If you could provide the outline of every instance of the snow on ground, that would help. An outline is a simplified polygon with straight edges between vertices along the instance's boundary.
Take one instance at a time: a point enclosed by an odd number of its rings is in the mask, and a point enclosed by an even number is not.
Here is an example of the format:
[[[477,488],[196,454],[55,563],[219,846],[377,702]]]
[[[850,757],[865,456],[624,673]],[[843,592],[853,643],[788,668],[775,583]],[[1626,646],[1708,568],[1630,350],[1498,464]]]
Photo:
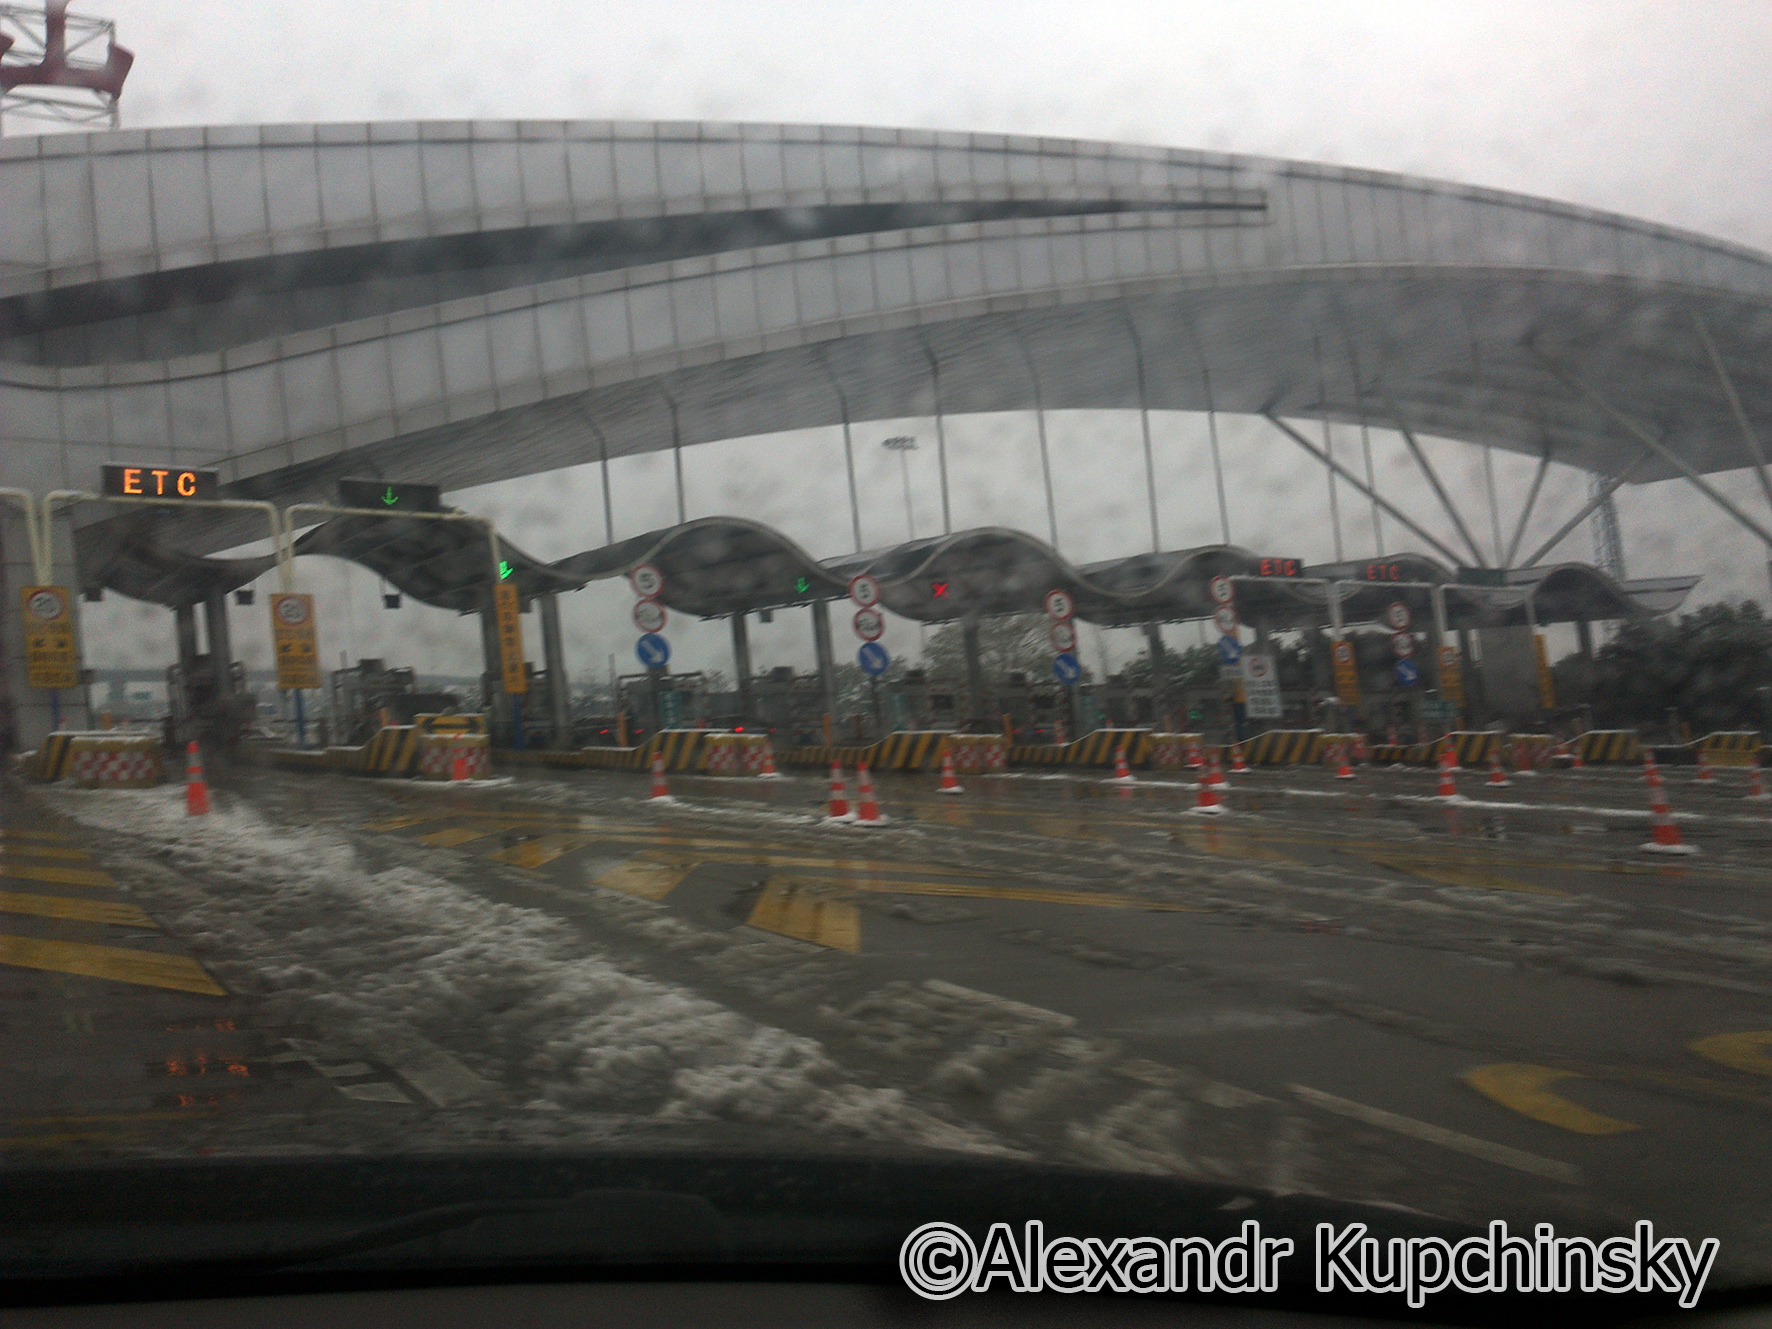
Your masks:
[[[207,818],[186,817],[181,786],[135,791],[49,791],[57,810],[86,825],[124,835],[144,854],[145,904],[228,986],[292,1020],[306,1020],[372,1050],[432,1039],[524,1104],[526,1117],[555,1122],[624,1120],[632,1124],[745,1121],[875,1142],[994,1151],[1001,1147],[979,1132],[958,1128],[916,1109],[899,1092],[855,1084],[816,1041],[757,1023],[686,989],[629,973],[586,942],[578,931],[543,911],[503,904],[408,865],[377,871],[343,834],[320,825],[294,828],[271,822],[252,807],[224,798]],[[126,854],[105,854],[127,881]]]

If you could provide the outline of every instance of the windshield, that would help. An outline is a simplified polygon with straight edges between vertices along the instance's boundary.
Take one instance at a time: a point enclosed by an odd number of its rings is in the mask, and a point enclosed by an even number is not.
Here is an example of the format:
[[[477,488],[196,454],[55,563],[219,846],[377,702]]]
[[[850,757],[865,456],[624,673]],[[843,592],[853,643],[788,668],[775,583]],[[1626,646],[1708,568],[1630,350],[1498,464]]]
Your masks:
[[[1357,1313],[1495,1318],[1563,1296],[1610,1317],[1742,1296],[1772,1279],[1763,1160],[1768,1142],[1772,484],[1763,30],[1731,12],[1103,6],[657,6],[638,12],[307,5],[279,12],[0,6],[0,984],[8,1289],[218,1270],[861,1266],[936,1298],[1079,1285],[1263,1298]]]

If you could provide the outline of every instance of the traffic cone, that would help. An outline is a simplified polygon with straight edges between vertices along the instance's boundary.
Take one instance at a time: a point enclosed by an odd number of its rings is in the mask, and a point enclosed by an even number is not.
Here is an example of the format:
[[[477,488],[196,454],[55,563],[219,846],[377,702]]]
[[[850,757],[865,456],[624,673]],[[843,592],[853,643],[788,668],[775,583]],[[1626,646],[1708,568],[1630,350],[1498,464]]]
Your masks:
[[[1703,747],[1699,746],[1695,751],[1697,768],[1696,782],[1709,784],[1714,782],[1714,777]]]
[[[853,824],[864,827],[878,827],[888,824],[889,819],[879,810],[867,763],[858,763],[858,812],[853,818]]]
[[[1191,736],[1188,741],[1186,764],[1189,769],[1198,769],[1206,765],[1201,743],[1198,736]]]
[[[940,782],[936,792],[945,795],[961,795],[963,790],[957,779],[955,768],[951,751],[944,751]]]
[[[1134,778],[1130,770],[1125,747],[1121,746],[1116,751],[1114,774],[1111,782],[1121,784],[1130,784],[1134,782]]]
[[[841,766],[837,763],[833,763],[831,769],[829,801],[826,824],[836,823],[845,824],[852,822],[856,819],[855,813],[851,810],[847,799]]]
[[[1339,780],[1351,780],[1355,777],[1349,761],[1349,744],[1345,742],[1338,745],[1338,767],[1335,778]]]
[[[1506,774],[1501,761],[1499,746],[1491,751],[1490,771],[1487,783],[1488,787],[1495,788],[1509,787],[1511,783]]]
[[[199,746],[196,741],[190,741],[187,746],[187,770],[186,811],[188,816],[207,815],[210,810],[209,794]]]
[[[1581,739],[1579,735],[1570,746],[1571,755],[1570,770],[1582,770],[1586,766],[1583,757]]]
[[[649,801],[656,802],[675,802],[669,793],[666,779],[663,753],[654,753],[651,765],[651,793]]]
[[[1203,782],[1210,784],[1216,789],[1223,790],[1228,788],[1228,781],[1219,760],[1218,749],[1215,745],[1210,750],[1210,762],[1202,778]]]
[[[453,748],[452,752],[451,773],[450,778],[451,782],[465,782],[468,778],[468,764],[465,751],[460,748]]]
[[[1199,815],[1221,815],[1227,811],[1219,794],[1220,787],[1223,783],[1222,773],[1219,769],[1215,750],[1211,756],[1206,775],[1199,784],[1197,802],[1192,811]]]
[[[1677,827],[1670,817],[1663,781],[1652,762],[1648,768],[1648,782],[1650,787],[1652,840],[1639,846],[1640,851],[1673,855],[1691,855],[1698,852],[1696,847],[1684,844]]]
[[[1463,769],[1460,764],[1457,749],[1452,735],[1449,731],[1442,740],[1446,752],[1450,757],[1450,769],[1456,774]]]
[[[758,778],[775,779],[781,778],[774,762],[772,744],[766,737],[763,752],[763,763]]]
[[[1246,773],[1248,769],[1244,759],[1242,744],[1238,742],[1232,745],[1231,750],[1232,762],[1231,773]]]
[[[1369,750],[1366,735],[1362,732],[1356,732],[1353,745],[1353,761],[1360,764],[1367,764],[1369,760]]]
[[[1749,801],[1768,801],[1772,796],[1767,794],[1760,768],[1757,763],[1750,767],[1749,788],[1745,797]]]
[[[1442,750],[1439,762],[1439,780],[1437,797],[1441,800],[1449,802],[1459,800],[1460,796],[1457,789],[1454,776],[1457,769],[1452,751],[1449,746]]]

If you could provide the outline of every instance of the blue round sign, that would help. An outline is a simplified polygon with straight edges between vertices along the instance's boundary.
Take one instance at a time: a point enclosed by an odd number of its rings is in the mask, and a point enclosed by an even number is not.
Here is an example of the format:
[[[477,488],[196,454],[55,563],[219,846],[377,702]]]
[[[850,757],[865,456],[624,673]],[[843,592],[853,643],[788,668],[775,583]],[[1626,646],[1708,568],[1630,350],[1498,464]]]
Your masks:
[[[641,636],[636,643],[636,655],[640,662],[648,668],[660,667],[667,663],[670,657],[670,647],[666,638],[659,634],[648,633]]]
[[[859,649],[857,655],[859,665],[863,672],[873,677],[883,674],[890,664],[890,655],[886,648],[877,642],[866,642]]]
[[[1220,638],[1217,644],[1217,653],[1224,664],[1237,664],[1242,656],[1242,647],[1235,637],[1226,635]]]
[[[1079,661],[1074,654],[1068,652],[1055,655],[1052,668],[1054,676],[1060,684],[1067,686],[1074,684],[1080,677],[1082,671]]]
[[[1404,687],[1414,686],[1420,680],[1420,668],[1413,660],[1398,660],[1395,666],[1395,677],[1398,684]]]

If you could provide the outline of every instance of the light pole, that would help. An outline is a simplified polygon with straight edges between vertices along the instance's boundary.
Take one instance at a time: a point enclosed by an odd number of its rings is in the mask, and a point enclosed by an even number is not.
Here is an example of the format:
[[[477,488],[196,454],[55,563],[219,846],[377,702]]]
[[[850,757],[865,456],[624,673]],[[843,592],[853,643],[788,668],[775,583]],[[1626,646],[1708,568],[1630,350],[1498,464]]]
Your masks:
[[[884,440],[882,446],[897,453],[900,457],[902,482],[907,524],[907,539],[915,540],[911,493],[908,475],[908,452],[917,450],[918,444],[916,438],[911,436],[894,436]]]

